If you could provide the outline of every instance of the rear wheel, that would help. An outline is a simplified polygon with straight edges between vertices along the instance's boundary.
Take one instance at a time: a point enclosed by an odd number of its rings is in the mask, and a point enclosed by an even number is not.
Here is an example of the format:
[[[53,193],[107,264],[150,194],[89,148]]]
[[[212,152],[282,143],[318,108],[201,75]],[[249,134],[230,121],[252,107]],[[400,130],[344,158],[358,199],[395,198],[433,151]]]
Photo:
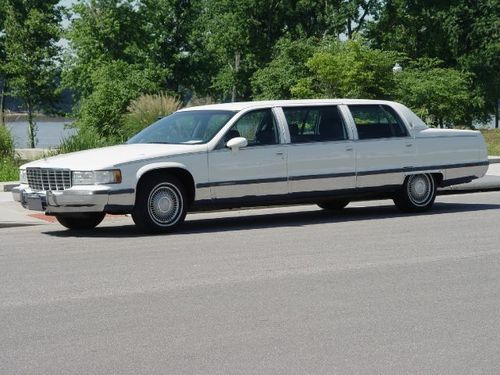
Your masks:
[[[347,200],[334,200],[330,201],[327,201],[318,203],[318,206],[323,209],[331,211],[339,211],[346,207],[350,202]]]
[[[56,215],[56,219],[60,224],[69,229],[76,230],[92,229],[101,223],[105,216],[105,213],[99,212],[92,212],[90,213],[74,213],[60,214]]]
[[[135,207],[132,213],[132,217],[135,223],[141,230],[149,232],[164,233],[170,232],[176,229],[185,219],[187,208],[186,206],[187,202],[185,190],[183,184],[174,176],[151,176],[142,181],[138,190]]]
[[[436,185],[433,176],[429,174],[418,174],[416,175],[411,175],[406,178],[402,188],[393,198],[394,202],[398,209],[405,212],[421,212],[429,210],[433,205],[436,195]]]

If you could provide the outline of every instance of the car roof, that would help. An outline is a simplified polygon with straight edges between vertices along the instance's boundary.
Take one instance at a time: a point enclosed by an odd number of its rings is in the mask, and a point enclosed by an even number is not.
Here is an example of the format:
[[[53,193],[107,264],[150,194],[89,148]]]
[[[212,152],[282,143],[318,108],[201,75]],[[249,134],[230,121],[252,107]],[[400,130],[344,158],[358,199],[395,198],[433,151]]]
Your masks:
[[[302,99],[298,100],[279,100],[259,101],[237,102],[214,104],[190,107],[185,108],[179,111],[200,110],[221,110],[238,111],[253,108],[291,106],[312,105],[339,105],[343,104],[347,105],[360,104],[392,104],[395,102],[380,100],[358,99]]]

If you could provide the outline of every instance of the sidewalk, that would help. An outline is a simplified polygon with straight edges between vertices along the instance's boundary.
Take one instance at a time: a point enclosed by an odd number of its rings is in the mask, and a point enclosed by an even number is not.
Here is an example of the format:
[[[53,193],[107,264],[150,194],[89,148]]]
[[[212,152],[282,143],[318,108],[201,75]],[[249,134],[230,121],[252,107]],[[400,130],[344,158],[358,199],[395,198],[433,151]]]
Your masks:
[[[0,183],[0,229],[5,227],[22,226],[50,224],[56,220],[52,217],[45,216],[43,213],[25,210],[18,202],[13,201],[12,196],[10,192],[4,192],[4,186],[9,187],[18,185],[14,182],[9,183]],[[438,189],[438,195],[445,194],[461,194],[486,191],[500,191],[500,157],[497,157],[497,161],[490,160],[490,165],[487,174],[482,178],[478,179],[466,184],[456,185],[448,187],[442,189]],[[110,216],[106,220],[126,219],[126,216]]]

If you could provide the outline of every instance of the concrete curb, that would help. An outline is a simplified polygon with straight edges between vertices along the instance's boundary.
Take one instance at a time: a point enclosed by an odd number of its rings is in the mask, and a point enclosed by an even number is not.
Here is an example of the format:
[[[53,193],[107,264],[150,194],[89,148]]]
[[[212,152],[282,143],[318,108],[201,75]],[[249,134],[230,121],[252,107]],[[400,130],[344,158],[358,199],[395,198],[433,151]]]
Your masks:
[[[19,185],[19,182],[13,181],[9,182],[0,182],[0,192],[8,192],[12,191],[13,188]]]

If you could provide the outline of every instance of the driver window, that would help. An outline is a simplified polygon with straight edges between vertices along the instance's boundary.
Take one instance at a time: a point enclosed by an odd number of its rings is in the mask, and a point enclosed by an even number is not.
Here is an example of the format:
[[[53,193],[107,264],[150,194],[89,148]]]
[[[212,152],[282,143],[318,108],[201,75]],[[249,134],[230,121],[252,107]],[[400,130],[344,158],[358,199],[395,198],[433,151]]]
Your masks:
[[[258,110],[250,112],[242,116],[225,135],[224,140],[226,142],[235,137],[245,137],[248,142],[248,146],[267,145],[278,144],[278,134],[276,122],[271,109],[266,109],[264,110]]]

